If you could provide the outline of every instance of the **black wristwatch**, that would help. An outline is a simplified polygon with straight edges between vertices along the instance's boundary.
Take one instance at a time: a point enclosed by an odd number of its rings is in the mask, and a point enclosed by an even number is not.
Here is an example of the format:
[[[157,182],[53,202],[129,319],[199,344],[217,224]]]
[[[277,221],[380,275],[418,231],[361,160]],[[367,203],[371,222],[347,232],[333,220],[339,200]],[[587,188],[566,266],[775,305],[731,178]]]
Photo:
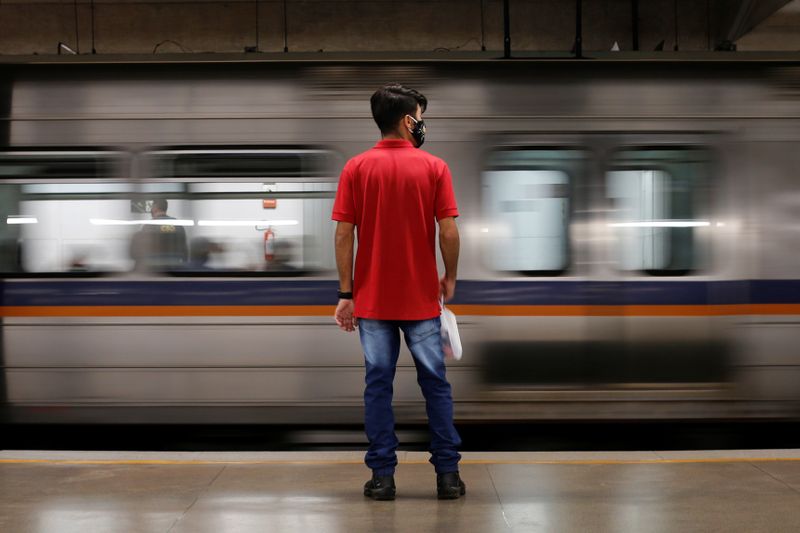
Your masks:
[[[352,292],[342,292],[340,289],[336,292],[338,293],[338,297],[339,299],[352,300],[353,296]]]

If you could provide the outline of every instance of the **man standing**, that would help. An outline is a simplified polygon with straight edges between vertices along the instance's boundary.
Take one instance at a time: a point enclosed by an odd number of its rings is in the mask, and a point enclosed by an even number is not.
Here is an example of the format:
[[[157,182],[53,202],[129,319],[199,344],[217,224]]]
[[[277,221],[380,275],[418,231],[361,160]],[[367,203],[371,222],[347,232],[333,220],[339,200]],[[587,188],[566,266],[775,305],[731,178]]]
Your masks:
[[[131,256],[134,260],[136,270],[168,270],[183,266],[188,260],[188,248],[185,228],[168,222],[175,219],[167,214],[169,204],[166,199],[158,198],[152,201],[150,210],[151,218],[159,223],[145,225],[138,233],[134,234],[130,247]]]
[[[364,461],[374,474],[364,487],[365,495],[377,500],[392,500],[395,496],[394,474],[398,441],[394,431],[392,404],[393,383],[400,347],[400,331],[414,359],[419,384],[425,398],[431,436],[431,461],[437,474],[437,494],[440,499],[455,499],[466,493],[458,472],[460,438],[454,426],[451,388],[446,378],[440,334],[440,296],[448,301],[454,295],[459,249],[459,237],[455,219],[458,215],[450,171],[444,161],[418,149],[424,141],[426,131],[422,116],[427,106],[427,99],[415,90],[394,84],[382,87],[371,96],[372,115],[381,132],[382,140],[371,149],[349,160],[341,174],[332,216],[337,222],[335,244],[340,286],[335,319],[341,329],[352,332],[358,327],[366,364],[365,426],[370,445]],[[446,274],[439,280],[436,262],[435,239],[437,220],[439,225],[439,241]],[[358,251],[353,275],[354,233],[358,232]]]

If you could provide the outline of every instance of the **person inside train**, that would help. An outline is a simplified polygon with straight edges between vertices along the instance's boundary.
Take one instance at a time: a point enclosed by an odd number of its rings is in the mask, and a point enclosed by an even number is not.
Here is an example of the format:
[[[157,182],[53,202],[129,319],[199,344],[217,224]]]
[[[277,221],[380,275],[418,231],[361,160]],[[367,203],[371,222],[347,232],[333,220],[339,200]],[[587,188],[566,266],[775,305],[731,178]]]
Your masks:
[[[296,259],[295,247],[293,243],[285,239],[275,240],[274,247],[274,256],[267,262],[265,270],[268,272],[279,273],[295,273],[299,270],[290,263]]]
[[[349,160],[342,170],[331,217],[337,222],[335,246],[340,285],[335,320],[342,330],[350,332],[358,329],[365,358],[366,386],[364,393],[366,433],[370,444],[364,461],[372,471],[372,478],[364,485],[364,495],[377,500],[394,500],[396,491],[394,479],[398,441],[395,433],[392,406],[393,383],[399,352],[401,331],[412,355],[425,401],[431,433],[431,460],[437,475],[437,496],[441,499],[457,499],[466,492],[459,473],[461,439],[454,425],[451,387],[446,377],[441,338],[440,299],[448,300],[454,296],[459,248],[459,238],[455,218],[459,215],[448,165],[442,160],[420,149],[425,139],[426,128],[422,116],[427,106],[427,99],[416,90],[392,83],[381,88],[371,96],[371,112],[383,138],[373,148]],[[446,273],[439,279],[436,262],[435,239],[437,221],[439,226],[439,242]],[[358,237],[358,249],[353,270],[355,231]]]
[[[159,198],[152,201],[150,212],[153,220],[164,221],[158,224],[147,224],[131,238],[130,254],[135,263],[134,270],[167,270],[180,267],[188,261],[188,249],[186,233],[182,226],[170,224],[168,220],[176,220],[167,214],[168,206],[168,200]]]
[[[91,269],[89,261],[90,253],[88,249],[78,249],[74,250],[68,264],[68,271],[73,272],[89,272]]]
[[[23,271],[22,260],[22,243],[17,237],[13,236],[8,238],[0,239],[0,272],[6,273]]]
[[[195,271],[210,271],[215,269],[209,265],[213,254],[224,252],[224,249],[222,245],[205,237],[198,237],[191,240],[189,261],[185,265],[186,270]]]

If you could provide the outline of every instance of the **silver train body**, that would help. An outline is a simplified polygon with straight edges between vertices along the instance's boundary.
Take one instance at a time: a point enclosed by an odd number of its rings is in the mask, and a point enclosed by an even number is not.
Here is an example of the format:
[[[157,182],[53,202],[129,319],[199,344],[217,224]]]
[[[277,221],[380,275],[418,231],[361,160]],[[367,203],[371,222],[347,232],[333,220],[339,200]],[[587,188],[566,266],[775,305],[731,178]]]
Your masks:
[[[462,249],[456,301],[465,357],[448,365],[459,420],[788,418],[800,414],[800,82],[800,66],[794,62],[714,62],[265,61],[240,63],[3,65],[2,173],[5,256],[1,291],[4,416],[10,422],[358,423],[361,419],[363,360],[357,336],[337,330],[331,316],[336,287],[329,211],[342,162],[373,145],[378,135],[369,111],[369,94],[382,83],[395,80],[419,89],[429,98],[427,149],[450,164],[461,214]],[[170,200],[191,241],[201,229],[200,219],[237,218],[225,202],[248,202],[271,217],[266,200],[305,209],[293,228],[274,226],[275,235],[291,235],[300,256],[287,271],[269,273],[269,258],[261,257],[265,227],[213,233],[226,251],[216,267],[167,273],[132,268],[125,243],[93,222],[70,229],[82,211],[103,214],[105,193],[119,216],[146,218],[134,207],[157,196]],[[424,421],[424,406],[410,357],[403,347],[394,390],[398,422]],[[274,162],[274,155],[303,160],[270,170],[225,170],[239,156]],[[72,171],[55,168],[76,158],[103,158],[104,171]],[[18,220],[28,216],[42,226],[50,215],[59,227],[39,235]],[[46,158],[45,171],[34,171],[36,157]]]

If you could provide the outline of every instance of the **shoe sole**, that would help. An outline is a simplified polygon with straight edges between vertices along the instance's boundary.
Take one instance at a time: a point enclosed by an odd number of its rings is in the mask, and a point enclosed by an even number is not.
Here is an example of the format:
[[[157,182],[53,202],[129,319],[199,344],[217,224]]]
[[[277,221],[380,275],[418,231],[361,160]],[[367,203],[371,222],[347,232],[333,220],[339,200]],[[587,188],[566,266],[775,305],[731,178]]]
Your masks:
[[[396,496],[394,492],[388,493],[374,493],[371,491],[364,491],[364,496],[372,499],[376,501],[390,501],[395,500]]]
[[[451,500],[458,499],[466,494],[465,488],[460,488],[459,490],[455,490],[444,492],[438,492],[436,497],[440,500]]]

